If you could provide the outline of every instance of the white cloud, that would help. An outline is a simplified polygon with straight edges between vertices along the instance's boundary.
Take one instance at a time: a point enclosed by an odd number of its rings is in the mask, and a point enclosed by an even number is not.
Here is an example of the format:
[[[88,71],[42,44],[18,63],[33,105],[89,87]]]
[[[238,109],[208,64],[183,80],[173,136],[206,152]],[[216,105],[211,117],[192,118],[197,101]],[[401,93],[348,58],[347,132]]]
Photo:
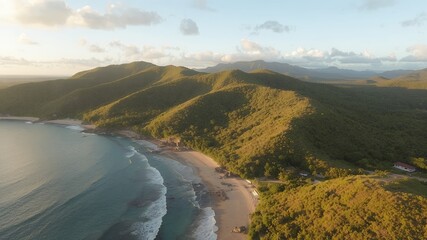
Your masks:
[[[364,0],[363,4],[360,7],[361,10],[369,10],[367,11],[376,10],[392,6],[395,4],[395,0]]]
[[[199,30],[197,24],[191,19],[183,19],[181,22],[180,26],[180,30],[182,34],[187,35],[197,35],[199,34]]]
[[[105,52],[105,49],[97,45],[93,44],[88,47],[88,48],[90,52],[96,53],[100,53]]]
[[[163,20],[160,15],[155,12],[149,11],[145,11],[135,8],[130,8],[123,5],[109,5],[105,13],[96,12],[91,6],[85,6],[79,9],[75,10],[69,7],[64,0],[15,0],[14,5],[14,9],[13,18],[18,22],[25,25],[39,25],[51,27],[54,26],[62,26],[64,25],[82,27],[94,29],[112,30],[114,29],[125,28],[129,26],[147,26],[157,24]]]
[[[208,11],[214,11],[214,9],[208,6],[207,0],[192,0],[192,6],[198,9]]]
[[[414,45],[407,48],[407,52],[411,55],[409,55],[401,59],[400,61],[405,62],[427,62],[427,45],[423,44],[417,44],[419,45]]]
[[[356,53],[352,51],[348,52],[346,52],[339,50],[335,48],[332,48],[329,55],[328,60],[331,62],[338,62],[344,64],[380,64],[383,62],[393,62],[397,61],[396,55],[395,57],[393,53],[388,56],[382,57],[377,57],[373,54],[370,52],[366,50],[360,53]]]
[[[0,66],[9,65],[29,65],[30,63],[31,62],[23,58],[19,58],[8,56],[0,56]]]
[[[173,53],[175,53],[181,49],[176,47],[166,46],[159,47],[144,45],[140,47],[133,45],[124,44],[118,41],[114,41],[109,43],[110,47],[118,49],[124,57],[126,61],[142,60],[147,61],[157,61],[163,58],[169,58],[173,57]]]
[[[59,75],[57,76],[71,75],[79,71],[86,70],[88,69],[105,65],[115,64],[119,63],[110,58],[63,58],[59,59],[39,60],[34,60],[22,58],[18,58],[7,56],[0,56],[0,71],[4,74],[15,74],[20,72],[24,72],[28,74],[49,75]]]
[[[93,29],[98,29],[111,30],[119,28],[125,28],[128,26],[132,26],[143,25],[147,26],[156,24],[161,22],[162,18],[155,12],[151,12],[139,10],[139,9],[123,7],[114,5],[110,5],[106,13],[103,14],[95,11],[90,6],[86,6],[74,12],[72,16],[68,20],[68,24],[72,25],[85,27]]]
[[[401,22],[401,24],[403,27],[418,26],[422,26],[427,20],[427,15],[424,11],[424,13],[418,14],[415,18]]]
[[[276,33],[290,32],[290,27],[286,25],[284,25],[276,21],[267,21],[262,24],[258,25],[255,27],[255,31],[266,30],[270,30]]]
[[[258,54],[262,52],[263,51],[263,47],[256,43],[246,39],[242,39],[240,44],[242,49],[245,53],[254,54]]]
[[[15,17],[18,22],[25,24],[33,25],[33,24],[49,26],[63,25],[71,14],[72,10],[68,7],[64,1],[60,0],[14,0],[15,7]]]
[[[267,61],[271,61],[283,58],[282,57],[281,52],[273,47],[266,47],[254,42],[247,39],[242,39],[236,53],[231,53],[225,54],[220,58],[222,62],[248,61],[262,59]]]
[[[35,41],[31,39],[24,33],[22,33],[18,38],[18,42],[22,44],[32,45],[36,45],[39,44]]]

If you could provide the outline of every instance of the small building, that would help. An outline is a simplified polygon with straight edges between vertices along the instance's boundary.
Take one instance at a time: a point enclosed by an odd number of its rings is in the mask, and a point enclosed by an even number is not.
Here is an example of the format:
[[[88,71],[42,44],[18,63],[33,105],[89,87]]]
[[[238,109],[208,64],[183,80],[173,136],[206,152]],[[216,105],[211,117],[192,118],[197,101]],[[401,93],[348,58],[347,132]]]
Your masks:
[[[415,172],[416,170],[416,168],[415,167],[405,163],[399,162],[395,162],[393,167],[407,172]]]

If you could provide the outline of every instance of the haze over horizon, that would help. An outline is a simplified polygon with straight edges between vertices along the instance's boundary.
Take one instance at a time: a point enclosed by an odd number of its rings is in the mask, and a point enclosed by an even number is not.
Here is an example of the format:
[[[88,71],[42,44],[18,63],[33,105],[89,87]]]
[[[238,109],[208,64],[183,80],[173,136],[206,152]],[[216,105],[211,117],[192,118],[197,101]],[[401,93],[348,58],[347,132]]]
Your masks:
[[[201,68],[229,62],[259,60],[282,62],[309,68],[317,68],[333,66],[346,69],[383,71],[397,69],[419,69],[427,67],[427,5],[421,0],[408,1],[398,0],[354,0],[319,2],[307,1],[271,1],[267,4],[260,1],[236,1],[176,0],[166,3],[152,0],[138,1],[123,0],[119,1],[61,0],[0,0],[0,25],[2,32],[0,43],[0,74],[39,75],[70,75],[76,72],[99,66],[137,61],[145,61],[160,65],[172,64],[195,68]]]

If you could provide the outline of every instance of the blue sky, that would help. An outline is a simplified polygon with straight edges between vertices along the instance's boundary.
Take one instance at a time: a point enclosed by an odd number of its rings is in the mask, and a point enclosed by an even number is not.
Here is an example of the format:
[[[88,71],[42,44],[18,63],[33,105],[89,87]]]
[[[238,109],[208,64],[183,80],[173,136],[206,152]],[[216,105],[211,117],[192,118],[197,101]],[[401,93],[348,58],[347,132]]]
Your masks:
[[[361,70],[419,69],[427,67],[427,2],[423,0],[334,0],[325,1],[305,0],[296,1],[286,0],[215,0],[60,0],[0,0],[0,74],[22,74],[67,75],[94,67],[140,60],[162,65],[174,64],[195,68],[210,66],[220,63],[261,59],[288,63],[313,68],[332,66]]]

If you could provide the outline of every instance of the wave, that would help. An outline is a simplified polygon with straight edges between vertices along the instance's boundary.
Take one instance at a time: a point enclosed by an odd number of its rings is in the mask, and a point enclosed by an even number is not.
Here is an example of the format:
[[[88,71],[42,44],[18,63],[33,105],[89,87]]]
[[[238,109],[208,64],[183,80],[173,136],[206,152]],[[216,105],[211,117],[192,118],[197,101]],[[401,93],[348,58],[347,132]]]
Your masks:
[[[86,130],[80,126],[76,125],[69,125],[71,126],[66,126],[67,129],[78,131],[81,131]]]
[[[214,210],[210,207],[205,207],[207,208],[202,208],[198,216],[197,217],[195,222],[193,228],[194,229],[191,234],[191,238],[195,239],[212,240],[216,240],[217,236],[216,231],[219,229],[216,225],[215,214]]]
[[[31,121],[27,121],[24,123],[29,124],[33,124],[33,122]]]
[[[136,140],[135,142],[147,149],[147,150],[152,151],[157,151],[161,149],[157,146],[158,145],[152,143],[148,141],[142,140]]]
[[[163,216],[165,216],[167,212],[167,201],[166,197],[167,189],[164,184],[164,180],[159,171],[155,168],[149,165],[146,156],[136,151],[132,146],[134,154],[138,157],[138,159],[148,164],[148,172],[147,176],[148,182],[156,186],[156,188],[159,192],[160,197],[157,199],[147,204],[143,212],[140,217],[144,221],[137,222],[133,224],[131,228],[132,234],[137,236],[138,239],[143,240],[154,240],[159,232],[162,222]]]
[[[186,191],[187,195],[186,197],[193,206],[198,209],[198,213],[190,228],[191,230],[186,234],[189,239],[213,240],[217,239],[217,233],[218,228],[216,225],[215,214],[214,210],[210,206],[210,202],[209,195],[206,194],[206,188],[203,184],[201,178],[197,175],[192,167],[183,164],[177,161],[158,156],[154,156],[153,159],[162,162],[175,172],[176,176],[178,176],[182,182],[187,183],[186,185],[189,186]]]
[[[128,148],[130,151],[125,154],[126,158],[130,158],[134,156],[135,156],[135,155],[137,152],[135,148],[136,147],[131,146],[128,146]]]

